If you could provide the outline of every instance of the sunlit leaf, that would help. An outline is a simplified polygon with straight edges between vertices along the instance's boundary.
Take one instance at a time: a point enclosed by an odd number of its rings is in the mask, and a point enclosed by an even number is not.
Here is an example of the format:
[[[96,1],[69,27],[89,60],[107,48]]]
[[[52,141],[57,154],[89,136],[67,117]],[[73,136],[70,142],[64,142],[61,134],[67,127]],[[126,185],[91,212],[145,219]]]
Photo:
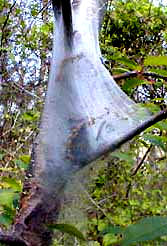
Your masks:
[[[103,238],[103,245],[107,246],[118,245],[118,240],[116,235],[112,234],[105,234]]]
[[[13,201],[16,196],[16,194],[14,190],[10,189],[1,189],[0,192],[0,205],[3,205],[11,207],[13,203]]]
[[[114,74],[119,74],[129,72],[129,69],[121,68],[122,67],[118,67],[116,68],[112,68],[113,75]]]
[[[144,65],[147,66],[159,66],[166,65],[167,67],[167,56],[148,56],[144,61]]]
[[[165,98],[155,98],[150,101],[154,102],[158,102],[162,101],[163,103],[164,99]]]
[[[3,186],[5,184],[8,188],[12,188],[15,192],[16,191],[20,192],[22,189],[21,183],[19,182],[15,179],[14,178],[2,177],[1,181]]]
[[[37,112],[29,111],[31,112],[27,112],[22,115],[22,118],[27,121],[37,121],[39,118],[40,114],[41,113]]]
[[[30,155],[23,155],[18,158],[26,164],[29,164],[30,163],[30,159],[31,159]]]
[[[145,80],[142,80],[137,78],[134,78],[130,79],[126,79],[125,83],[123,84],[122,89],[127,92],[132,91],[130,90],[140,85],[145,84],[149,84],[149,82]]]
[[[4,154],[0,153],[0,160],[2,160],[4,156]]]
[[[163,76],[167,76],[167,70],[154,68],[151,68],[150,71],[158,74]]]
[[[112,59],[122,64],[123,64],[129,68],[133,70],[138,70],[138,64],[132,60],[128,59],[130,58],[124,57],[114,57],[113,55]]]
[[[20,24],[24,29],[26,25],[24,20],[22,19],[20,22]]]
[[[49,26],[46,22],[46,24],[43,24],[40,29],[41,32],[45,34],[48,34],[49,30]]]

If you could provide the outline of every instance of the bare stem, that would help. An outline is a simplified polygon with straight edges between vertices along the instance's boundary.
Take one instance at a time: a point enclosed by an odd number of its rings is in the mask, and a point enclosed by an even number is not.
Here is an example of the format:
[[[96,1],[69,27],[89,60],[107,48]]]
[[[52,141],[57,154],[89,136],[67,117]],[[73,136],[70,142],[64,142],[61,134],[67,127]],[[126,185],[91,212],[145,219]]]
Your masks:
[[[137,77],[138,75],[142,76],[141,75],[145,77],[149,77],[160,78],[164,80],[165,81],[167,81],[167,77],[162,75],[156,74],[158,73],[146,72],[135,71],[131,71],[129,72],[124,73],[117,75],[115,75],[113,76],[114,80],[118,81],[119,80],[133,77]]]

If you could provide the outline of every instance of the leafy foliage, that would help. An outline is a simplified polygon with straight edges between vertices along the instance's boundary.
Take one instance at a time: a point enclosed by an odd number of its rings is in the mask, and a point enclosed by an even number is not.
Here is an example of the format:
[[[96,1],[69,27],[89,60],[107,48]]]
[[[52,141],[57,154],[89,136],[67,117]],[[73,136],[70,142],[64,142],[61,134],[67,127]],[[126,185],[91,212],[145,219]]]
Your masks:
[[[48,228],[52,230],[54,230],[55,229],[60,231],[64,233],[67,233],[75,237],[77,237],[77,238],[82,240],[85,241],[85,237],[83,235],[78,229],[73,226],[69,224],[56,224],[54,225],[49,225]]]
[[[38,125],[44,99],[48,74],[49,61],[51,45],[51,33],[53,29],[53,24],[51,18],[51,12],[48,10],[49,6],[47,2],[36,1],[36,4],[31,1],[10,1],[0,0],[0,10],[2,14],[0,20],[2,32],[0,38],[1,71],[2,71],[0,90],[0,173],[0,224],[5,227],[10,225],[18,207],[18,203],[19,195],[22,189],[25,171],[28,167],[30,160],[32,144],[34,138],[38,132]],[[44,7],[43,12],[40,11]]]
[[[121,240],[120,245],[125,246],[135,245],[133,244],[135,243],[142,242],[155,239],[165,235],[167,234],[167,217],[155,216],[151,217],[147,217],[143,219],[142,219],[136,223],[128,226],[128,227],[125,228],[116,226],[108,226],[110,227],[106,228],[105,233],[114,234],[122,234],[123,236],[123,240]]]
[[[8,227],[12,222],[18,208],[18,199],[22,189],[25,171],[30,163],[32,143],[34,138],[38,132],[38,125],[43,105],[50,62],[53,25],[50,6],[47,1],[28,1],[16,2],[0,0],[2,33],[0,37],[1,45],[0,49],[2,65],[2,79],[0,90],[0,170],[1,174],[0,181],[0,227]],[[158,246],[167,244],[166,229],[167,182],[166,180],[167,170],[166,165],[167,121],[163,120],[150,128],[118,151],[111,154],[102,161],[103,166],[97,174],[93,168],[90,174],[92,181],[88,191],[91,198],[88,210],[86,209],[89,224],[86,236],[93,246],[101,245],[105,246],[112,245],[127,245]],[[106,61],[106,66],[113,75],[127,74],[135,71],[138,75],[121,79],[117,82],[127,94],[135,101],[141,104],[154,114],[166,107],[167,56],[167,10],[164,6],[154,6],[150,0],[115,0],[109,1],[109,5],[100,37],[102,54]],[[62,233],[66,233],[81,239],[85,237],[72,225],[66,224],[53,225],[53,229],[58,229],[62,234],[56,245],[64,245]],[[83,242],[77,245],[88,245],[89,241]]]
[[[167,66],[167,56],[148,56],[144,61],[144,65],[147,66],[164,66],[162,65],[166,66],[165,65]]]

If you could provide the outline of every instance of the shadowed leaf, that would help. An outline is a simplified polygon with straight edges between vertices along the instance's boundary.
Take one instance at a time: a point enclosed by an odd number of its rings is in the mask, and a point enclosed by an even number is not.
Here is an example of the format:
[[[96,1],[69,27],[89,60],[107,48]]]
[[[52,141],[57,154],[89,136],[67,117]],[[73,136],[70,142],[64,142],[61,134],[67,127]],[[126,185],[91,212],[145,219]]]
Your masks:
[[[148,217],[141,220],[137,223],[129,226],[125,229],[124,234],[125,237],[121,244],[123,246],[129,246],[135,243],[141,242],[149,240],[153,240],[157,238],[167,234],[167,217],[155,216],[153,217]]]
[[[86,240],[82,233],[76,228],[73,226],[69,224],[53,224],[55,225],[51,225],[47,226],[50,227],[48,228],[53,230],[55,229],[60,231],[64,233],[67,233],[75,237],[77,237],[77,238],[85,241]]]

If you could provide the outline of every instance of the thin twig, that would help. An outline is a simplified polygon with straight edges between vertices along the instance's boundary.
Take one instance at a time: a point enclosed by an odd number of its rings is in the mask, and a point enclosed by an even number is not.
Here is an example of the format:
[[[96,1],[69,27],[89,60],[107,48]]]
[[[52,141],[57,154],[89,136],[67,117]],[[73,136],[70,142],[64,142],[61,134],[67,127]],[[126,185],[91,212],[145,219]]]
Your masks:
[[[104,214],[104,216],[108,219],[111,224],[113,222],[111,220],[105,212],[104,209],[101,208],[98,204],[90,195],[87,191],[83,186],[83,185],[80,184],[81,187],[84,192],[93,205],[100,211]]]
[[[138,75],[142,76],[141,75],[145,77],[149,77],[160,78],[166,81],[167,81],[167,77],[162,75],[156,74],[158,73],[146,72],[135,71],[131,71],[129,72],[124,73],[117,75],[113,75],[113,78],[117,81],[119,80],[133,77],[137,77]]]
[[[13,153],[9,153],[9,152],[7,153],[11,156],[8,161],[5,165],[5,168],[7,168],[9,164],[12,159],[13,158],[14,158],[18,151],[23,147],[25,143],[21,143],[16,149]],[[30,132],[25,138],[25,142],[33,135],[34,131],[30,131]]]
[[[135,77],[139,75],[139,72],[137,71],[132,71],[124,73],[117,75],[113,75],[114,80],[117,80],[115,81],[128,78],[133,77]]]
[[[12,131],[11,130],[15,127],[18,117],[20,114],[20,112],[18,111],[14,120],[14,122],[10,129],[9,129],[0,136],[3,137],[8,133]]]
[[[145,153],[143,157],[137,166],[133,171],[131,175],[131,176],[135,176],[137,173],[139,169],[140,169],[147,157],[150,152],[150,150],[151,150],[153,146],[151,144]],[[130,181],[127,188],[126,195],[125,194],[126,200],[129,196],[129,193],[132,186],[132,181]]]
[[[4,32],[6,26],[9,19],[10,14],[11,14],[14,7],[17,1],[15,1],[11,6],[9,10],[6,18],[2,27],[1,33],[2,31],[2,33],[0,45],[2,47],[3,46]]]
[[[150,3],[148,14],[148,17],[150,17],[151,11],[152,6],[153,8],[153,0],[151,0]]]
[[[133,171],[131,176],[135,176],[140,168],[143,164],[145,160],[150,152],[152,148],[152,146],[151,144],[145,153],[143,157],[137,166]]]
[[[150,77],[149,76],[151,77],[163,79],[165,81],[167,81],[167,77],[166,76],[160,75],[156,73],[148,72],[144,72],[142,75],[146,77]]]
[[[26,94],[30,96],[35,98],[40,99],[40,97],[39,97],[35,94],[34,94],[27,90],[22,86],[14,82],[13,83],[15,86],[17,88],[21,91],[25,92]]]
[[[43,6],[38,12],[30,24],[27,31],[30,30],[31,30],[31,29],[39,14],[46,10],[51,3],[51,0]]]

